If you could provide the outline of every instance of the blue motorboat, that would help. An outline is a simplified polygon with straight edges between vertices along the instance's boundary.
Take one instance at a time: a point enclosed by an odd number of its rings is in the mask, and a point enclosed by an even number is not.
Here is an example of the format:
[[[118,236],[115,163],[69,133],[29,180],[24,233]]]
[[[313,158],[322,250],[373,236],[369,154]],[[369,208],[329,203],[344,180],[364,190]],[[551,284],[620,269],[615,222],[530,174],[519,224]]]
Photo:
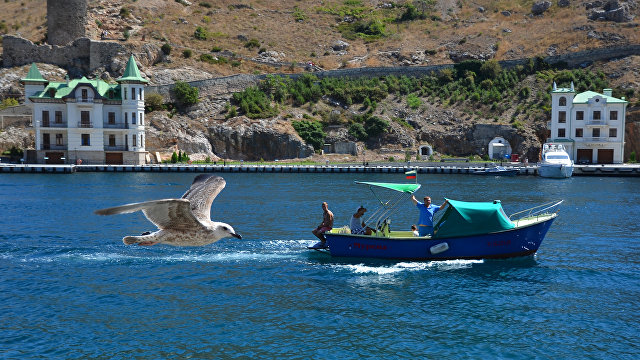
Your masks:
[[[372,188],[379,187],[393,190],[401,194],[386,202],[381,201],[382,207],[373,213],[367,223],[375,226],[377,231],[371,235],[356,235],[351,233],[349,227],[335,228],[325,234],[328,247],[325,251],[336,257],[352,257],[425,260],[480,259],[506,258],[532,255],[537,251],[551,225],[558,215],[558,208],[562,201],[544,204],[507,216],[499,200],[488,202],[468,202],[449,199],[445,205],[434,216],[434,236],[415,237],[411,231],[391,231],[389,217],[399,203],[406,203],[408,199],[420,186],[419,184],[405,184],[357,182],[368,185]]]
[[[481,170],[477,170],[473,172],[473,174],[480,175],[503,176],[514,176],[518,174],[519,173],[519,169],[508,169],[502,166],[495,166]]]

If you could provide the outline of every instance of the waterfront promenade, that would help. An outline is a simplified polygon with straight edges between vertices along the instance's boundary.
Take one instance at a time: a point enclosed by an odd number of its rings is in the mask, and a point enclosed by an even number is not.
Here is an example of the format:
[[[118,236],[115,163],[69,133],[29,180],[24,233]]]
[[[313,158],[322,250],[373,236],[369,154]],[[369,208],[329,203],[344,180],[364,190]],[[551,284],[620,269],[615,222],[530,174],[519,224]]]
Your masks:
[[[472,174],[476,171],[486,169],[485,163],[432,163],[412,162],[410,163],[389,163],[364,165],[360,164],[297,165],[251,164],[165,164],[143,165],[53,165],[31,164],[0,164],[0,173],[64,173],[89,172],[160,172],[229,173],[402,173],[414,169],[421,174]],[[640,177],[640,164],[610,164],[608,165],[575,165],[573,176],[627,176]],[[519,169],[519,175],[537,176],[538,172],[537,165],[506,164],[505,167],[509,169]]]

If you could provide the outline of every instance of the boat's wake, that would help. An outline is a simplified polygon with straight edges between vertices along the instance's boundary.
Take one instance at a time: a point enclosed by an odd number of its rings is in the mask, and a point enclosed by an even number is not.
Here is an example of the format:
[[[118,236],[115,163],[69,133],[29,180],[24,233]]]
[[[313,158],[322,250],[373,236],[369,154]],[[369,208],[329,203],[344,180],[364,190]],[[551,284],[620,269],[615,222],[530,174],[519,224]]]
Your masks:
[[[383,275],[392,274],[410,271],[437,270],[452,270],[469,268],[474,264],[479,264],[485,262],[482,260],[450,260],[446,261],[409,262],[403,262],[391,264],[382,264],[378,265],[364,264],[336,264],[335,267],[347,270],[357,274],[374,274]]]

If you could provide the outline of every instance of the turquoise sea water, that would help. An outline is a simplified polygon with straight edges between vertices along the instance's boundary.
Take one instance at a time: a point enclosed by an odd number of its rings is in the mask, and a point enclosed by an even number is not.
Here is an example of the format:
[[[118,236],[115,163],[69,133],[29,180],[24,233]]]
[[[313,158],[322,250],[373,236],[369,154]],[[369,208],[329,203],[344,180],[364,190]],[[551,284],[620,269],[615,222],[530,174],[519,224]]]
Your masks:
[[[639,178],[575,178],[560,180],[532,177],[494,178],[465,175],[423,175],[418,197],[429,194],[437,205],[447,198],[472,201],[500,199],[508,214],[551,200],[565,199],[560,212],[535,257],[488,261],[409,262],[332,258],[305,248],[316,241],[310,231],[321,221],[321,202],[326,200],[336,216],[336,226],[344,225],[358,206],[375,207],[367,187],[352,184],[354,180],[403,181],[401,174],[223,174],[228,184],[213,205],[212,218],[230,223],[245,239],[226,239],[206,247],[190,248],[124,246],[121,237],[154,229],[141,213],[104,217],[93,215],[95,209],[132,202],[181,196],[191,183],[195,174],[111,173],[88,173],[67,175],[0,174],[0,359],[56,358],[73,359],[310,359],[508,358],[515,359],[640,359],[640,271]],[[393,218],[392,229],[407,228],[417,220],[417,212],[408,201],[404,212]]]

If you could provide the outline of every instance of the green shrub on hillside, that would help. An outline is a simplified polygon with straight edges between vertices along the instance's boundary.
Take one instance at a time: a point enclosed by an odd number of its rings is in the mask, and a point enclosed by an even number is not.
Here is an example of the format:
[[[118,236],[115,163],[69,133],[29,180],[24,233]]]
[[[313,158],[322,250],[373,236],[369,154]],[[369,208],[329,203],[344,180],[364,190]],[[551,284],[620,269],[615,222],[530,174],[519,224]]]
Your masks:
[[[145,109],[147,112],[156,111],[164,109],[164,101],[163,96],[157,93],[149,93],[145,95]]]
[[[15,106],[19,105],[19,103],[17,99],[13,98],[4,98],[0,104],[0,109],[3,109],[11,106]]]
[[[349,125],[348,131],[349,135],[350,135],[360,141],[365,141],[368,139],[368,135],[363,125],[359,123],[353,123]]]
[[[268,118],[276,115],[277,111],[276,107],[271,106],[270,100],[267,95],[256,86],[252,86],[239,93],[234,93],[232,99],[239,107],[242,112],[249,118]]]
[[[422,104],[422,102],[420,98],[419,98],[414,94],[409,94],[407,98],[407,105],[412,109],[418,109]]]
[[[296,131],[305,142],[312,145],[314,148],[314,150],[318,150],[322,149],[326,135],[323,131],[321,122],[316,121],[304,120],[294,121],[293,120],[292,125]]]
[[[185,82],[177,81],[174,87],[174,92],[178,101],[184,105],[192,105],[198,102],[198,98],[199,92],[198,88],[192,86]]]
[[[200,40],[207,40],[209,36],[209,34],[207,30],[201,26],[198,26],[194,32],[194,38]]]
[[[172,46],[170,44],[166,43],[162,45],[161,50],[165,55],[170,55],[172,48]]]

